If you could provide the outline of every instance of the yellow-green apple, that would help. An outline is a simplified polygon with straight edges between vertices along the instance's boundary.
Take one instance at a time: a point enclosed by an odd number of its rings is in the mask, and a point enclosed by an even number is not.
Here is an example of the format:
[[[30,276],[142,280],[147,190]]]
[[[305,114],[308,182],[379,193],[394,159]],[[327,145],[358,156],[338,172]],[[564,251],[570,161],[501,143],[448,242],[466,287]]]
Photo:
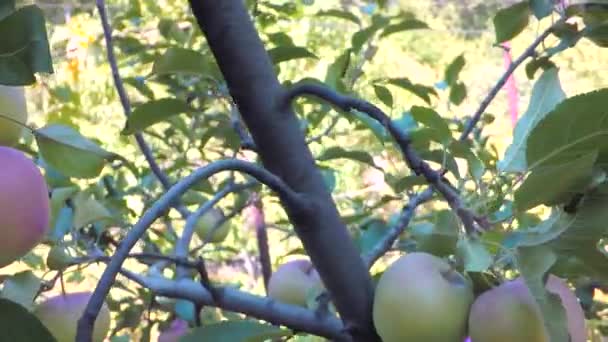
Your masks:
[[[195,231],[198,237],[203,241],[214,243],[219,243],[225,240],[230,231],[231,223],[227,220],[218,227],[216,227],[224,218],[223,212],[218,208],[213,208],[207,211],[204,215],[201,216],[196,224],[196,229]]]
[[[91,295],[91,292],[73,292],[75,293],[61,294],[50,298],[39,304],[33,312],[36,316],[46,327],[52,334],[58,342],[75,342],[78,321],[82,315]],[[93,332],[92,342],[103,342],[109,331],[111,322],[110,312],[106,303],[104,303],[95,322]]]
[[[522,278],[506,282],[480,295],[475,301],[471,309],[469,320],[469,331],[472,342],[549,342],[550,339],[545,327],[543,318],[538,305]],[[568,328],[571,342],[586,342],[586,335],[585,318],[581,307],[575,295],[564,281],[552,274],[547,279],[546,290],[559,296],[566,312]]]
[[[297,259],[285,263],[278,267],[276,271],[270,277],[268,285],[268,296],[279,301],[290,304],[302,306],[307,306],[308,295],[313,291],[322,287],[322,282],[312,263],[307,259]]]
[[[46,234],[49,224],[50,206],[47,186],[39,169],[32,160],[20,151],[6,146],[0,146],[0,267],[4,267],[26,254],[40,242],[41,242]]]
[[[382,275],[377,284],[373,306],[373,321],[378,333],[384,342],[421,341],[444,342],[462,341],[466,335],[467,321],[469,310],[474,298],[471,282],[442,259],[430,254],[421,252],[414,252],[401,257],[390,265]]]
[[[21,136],[23,131],[23,125],[26,124],[28,115],[25,95],[23,87],[0,85],[0,145],[13,146],[17,143]]]

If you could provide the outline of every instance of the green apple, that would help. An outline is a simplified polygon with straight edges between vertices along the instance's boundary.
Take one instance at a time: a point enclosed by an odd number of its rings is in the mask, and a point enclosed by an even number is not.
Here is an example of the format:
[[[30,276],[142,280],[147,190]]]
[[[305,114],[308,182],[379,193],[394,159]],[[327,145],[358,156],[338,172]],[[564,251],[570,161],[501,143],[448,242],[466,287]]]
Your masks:
[[[276,271],[270,277],[268,285],[268,296],[279,301],[290,304],[307,307],[308,297],[315,290],[323,286],[320,278],[312,263],[306,259],[297,259],[285,263],[278,267]]]
[[[462,341],[466,335],[467,319],[470,307],[474,298],[472,285],[466,278],[442,259],[430,254],[421,252],[415,252],[403,256],[390,265],[380,278],[377,284],[373,306],[373,321],[378,333],[384,342],[420,341],[447,342]]]
[[[16,145],[23,132],[23,125],[25,125],[27,121],[28,115],[26,102],[24,88],[20,87],[0,85],[0,145],[11,146]]]
[[[50,218],[50,204],[47,185],[39,169],[33,161],[20,151],[6,146],[0,146],[0,267],[6,266],[23,256],[43,240],[47,232]]]
[[[195,231],[197,235],[202,241],[206,241],[212,243],[219,243],[224,241],[229,234],[231,225],[229,221],[226,221],[218,227],[215,227],[224,220],[224,215],[220,208],[213,208],[208,211],[202,216],[201,216],[196,224],[196,229]]]
[[[73,259],[67,252],[65,248],[61,246],[53,246],[47,255],[46,263],[48,268],[51,270],[62,270],[69,266]]]
[[[469,333],[473,342],[549,342],[550,340],[538,305],[522,278],[507,282],[485,292],[476,299],[471,309],[469,320]],[[584,315],[576,297],[564,281],[550,274],[545,288],[550,292],[559,295],[566,311],[571,342],[586,342],[586,331]]]
[[[78,321],[82,315],[91,296],[91,292],[73,292],[75,293],[63,294],[50,298],[38,305],[34,311],[36,316],[46,327],[52,334],[58,342],[71,342],[75,341]],[[92,341],[95,342],[103,342],[110,329],[111,318],[109,309],[106,303],[104,303],[95,322]]]

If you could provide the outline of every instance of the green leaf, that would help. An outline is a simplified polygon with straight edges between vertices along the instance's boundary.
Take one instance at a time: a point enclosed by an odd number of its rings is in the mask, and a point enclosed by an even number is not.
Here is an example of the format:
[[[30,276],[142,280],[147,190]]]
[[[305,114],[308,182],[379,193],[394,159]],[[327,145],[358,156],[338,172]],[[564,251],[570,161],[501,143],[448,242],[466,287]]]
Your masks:
[[[99,175],[105,164],[106,160],[111,159],[114,155],[100,147],[70,127],[59,125],[48,125],[34,132],[37,143],[41,154],[45,161],[54,168],[65,175],[70,177],[81,178],[94,178]]]
[[[444,79],[448,85],[448,86],[452,86],[459,79],[459,75],[466,63],[465,59],[463,54],[461,54],[455,58],[446,69],[444,75]]]
[[[376,96],[388,107],[391,108],[393,107],[393,97],[390,91],[386,87],[378,85],[373,85]]]
[[[4,280],[3,284],[4,284],[1,294],[2,298],[8,299],[30,310],[34,308],[34,299],[40,289],[41,279],[35,276],[32,271],[24,271],[13,275]]]
[[[358,119],[363,123],[366,128],[370,129],[380,142],[386,141],[389,137],[389,135],[385,128],[377,121],[371,118],[366,114],[354,110],[354,116]]]
[[[550,341],[568,341],[569,337],[566,313],[562,304],[559,296],[548,292],[545,287],[544,277],[554,263],[558,259],[550,248],[539,246],[534,247],[520,247],[517,251],[517,263],[526,285],[539,306],[547,329],[550,337]]]
[[[101,221],[112,219],[112,216],[108,209],[95,199],[83,193],[79,193],[73,201],[74,209],[74,214],[73,223],[75,228],[79,229],[89,224]]]
[[[5,0],[1,2],[0,3],[0,20],[4,19],[5,18],[14,12],[15,12],[16,8],[15,4],[15,0]]]
[[[467,89],[464,83],[460,82],[457,82],[457,83],[451,86],[449,96],[450,102],[456,105],[460,105],[463,102],[467,95]]]
[[[526,153],[529,169],[533,170],[548,165],[555,164],[596,150],[599,150],[599,164],[608,162],[608,110],[608,88],[575,96],[563,101],[541,121],[532,131],[527,140],[528,145]]]
[[[400,193],[406,190],[413,188],[414,186],[418,186],[427,184],[426,179],[422,176],[406,176],[402,178],[390,177],[387,174],[387,182],[396,193]]]
[[[527,140],[529,135],[539,122],[564,99],[566,95],[562,89],[558,76],[558,69],[549,69],[543,73],[534,86],[532,90],[530,102],[527,110],[517,123],[514,131],[512,144],[507,148],[504,158],[498,162],[498,169],[503,172],[524,172],[527,168],[526,156]]]
[[[520,2],[498,11],[493,20],[496,38],[496,43],[502,43],[511,40],[524,30],[529,25],[530,11],[529,2],[527,1]]]
[[[323,151],[321,155],[317,159],[320,161],[324,161],[343,158],[358,161],[367,164],[373,167],[377,167],[374,162],[373,158],[368,152],[360,151],[349,151],[344,149],[340,147],[332,147]]]
[[[341,91],[344,89],[344,85],[342,81],[350,64],[351,58],[351,50],[347,49],[328,67],[325,78],[325,84],[335,90]]]
[[[122,133],[127,135],[142,131],[147,128],[159,122],[166,120],[171,117],[183,113],[187,113],[191,111],[191,109],[186,102],[178,99],[170,98],[156,100],[150,101],[136,107],[127,120],[126,126]]]
[[[464,236],[457,242],[457,256],[463,263],[465,271],[470,272],[482,272],[488,269],[492,263],[492,257],[491,255],[483,244],[479,239],[466,236]]]
[[[451,132],[447,123],[437,112],[430,108],[423,107],[417,106],[413,106],[410,111],[412,116],[417,122],[435,130],[440,137],[443,143],[447,143],[453,139]]]
[[[152,73],[157,75],[176,74],[187,74],[201,76],[207,75],[209,66],[205,65],[209,58],[202,54],[196,51],[188,49],[173,47],[167,49],[164,53],[155,60],[152,69]]]
[[[544,56],[542,57],[533,59],[533,60],[526,64],[525,69],[528,79],[533,80],[535,74],[538,69],[542,69],[544,71],[554,68],[557,70],[557,65],[551,61],[548,57]]]
[[[278,46],[267,51],[274,65],[287,61],[298,59],[307,58],[311,58],[318,59],[318,57],[314,54],[304,47],[292,46]]]
[[[550,206],[568,202],[576,193],[583,193],[586,185],[591,181],[593,168],[598,156],[597,151],[593,151],[576,159],[564,161],[562,164],[551,165],[544,167],[535,169],[525,180],[515,193],[515,203],[518,210],[523,211],[527,210],[541,204]],[[551,185],[547,184],[547,180],[551,180]]]
[[[388,80],[389,84],[399,87],[412,93],[425,101],[427,104],[431,104],[431,100],[430,95],[437,95],[436,91],[431,87],[425,86],[420,84],[416,84],[412,83],[409,79],[405,78],[393,78]]]
[[[456,249],[459,237],[460,229],[459,221],[456,215],[450,210],[437,211],[435,223],[425,222],[418,223],[414,225],[408,230],[412,239],[416,242],[416,250],[442,257],[452,255]]]
[[[368,253],[376,246],[378,242],[382,240],[390,230],[384,221],[377,219],[370,219],[361,229],[361,233],[357,240],[358,247],[359,245],[360,254],[364,255]]]
[[[426,23],[417,19],[406,19],[396,24],[392,24],[387,26],[380,35],[380,39],[399,32],[412,30],[423,29],[427,29],[430,27]]]
[[[20,8],[0,21],[0,35],[2,39],[0,46],[0,84],[14,86],[30,85],[36,82],[35,73],[53,73],[52,58],[50,52],[43,11],[35,5],[29,5]]]
[[[476,180],[480,180],[483,175],[485,171],[485,167],[481,161],[471,150],[464,142],[458,141],[453,141],[449,147],[450,150],[456,158],[461,158],[466,160],[468,164],[469,174]]]
[[[389,23],[389,19],[382,17],[374,16],[374,19],[372,25],[353,34],[351,41],[351,46],[352,50],[356,53],[360,51],[363,46],[373,38],[375,34]]]
[[[430,151],[424,151],[420,152],[420,157],[427,160],[434,162],[440,165],[445,168],[459,178],[460,174],[458,166],[453,156],[449,154],[445,151],[439,150],[432,150]]]
[[[79,190],[77,186],[68,187],[56,188],[52,190],[51,195],[50,201],[51,207],[51,222],[50,226],[55,227],[60,217],[61,210],[66,206],[66,201],[75,194]]]
[[[530,0],[530,6],[534,15],[539,20],[548,16],[552,13],[553,8],[554,4],[553,5],[553,0]]]
[[[333,17],[342,19],[350,21],[358,25],[360,25],[361,24],[359,18],[350,12],[334,9],[330,9],[332,10],[321,11],[317,12],[316,16],[321,17]]]
[[[5,342],[18,341],[55,342],[58,342],[46,328],[33,314],[20,305],[9,300],[0,298],[0,321],[3,322],[2,336],[0,340]]]
[[[282,329],[278,327],[260,323],[254,321],[240,320],[231,320],[217,323],[209,324],[194,329],[189,333],[181,338],[180,342],[216,341],[247,342],[261,342],[282,337],[293,334],[288,330]]]

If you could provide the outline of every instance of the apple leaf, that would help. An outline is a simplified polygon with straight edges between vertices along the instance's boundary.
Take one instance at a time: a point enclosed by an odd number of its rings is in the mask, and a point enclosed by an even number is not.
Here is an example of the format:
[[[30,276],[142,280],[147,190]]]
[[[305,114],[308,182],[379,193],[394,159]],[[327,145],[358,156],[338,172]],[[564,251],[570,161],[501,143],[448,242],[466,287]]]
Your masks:
[[[524,211],[541,204],[549,206],[555,205],[567,202],[575,195],[582,192],[592,178],[593,168],[598,156],[597,151],[593,151],[573,160],[568,160],[561,164],[551,165],[535,169],[525,180],[515,193],[515,203],[518,210]],[[551,180],[552,186],[547,186],[547,180]]]
[[[492,263],[492,256],[482,242],[476,238],[465,236],[457,242],[457,256],[464,266],[465,271],[470,272],[482,272],[488,269]]]
[[[2,341],[25,341],[48,342],[58,342],[39,320],[25,308],[18,304],[6,299],[0,298],[0,320],[2,323]]]
[[[183,113],[187,113],[192,110],[187,103],[181,100],[172,98],[164,98],[166,99],[153,100],[136,107],[127,120],[126,126],[122,133],[127,135],[139,132],[157,123],[165,120],[173,116]]]
[[[331,10],[321,11],[317,12],[316,16],[321,17],[331,17],[338,18],[350,21],[354,23],[355,24],[360,25],[361,23],[358,17],[350,12],[334,9],[329,9]]]
[[[390,91],[386,87],[378,85],[373,85],[375,94],[387,107],[392,108],[393,106],[393,97]]]
[[[32,271],[23,271],[8,277],[3,283],[4,285],[0,297],[8,299],[30,310],[34,308],[34,299],[40,288],[41,283],[41,279],[35,276]]]
[[[526,284],[539,306],[551,341],[568,341],[569,337],[566,313],[563,307],[559,296],[548,292],[545,287],[544,277],[551,267],[556,262],[557,258],[554,252],[550,248],[542,246],[536,246],[534,247],[519,247],[517,250],[517,262],[519,270],[523,277]]]
[[[427,29],[430,27],[426,23],[417,19],[407,19],[397,23],[386,26],[386,27],[380,35],[380,39],[399,32],[412,30],[423,29]]]
[[[449,149],[452,153],[454,157],[459,158],[465,159],[467,161],[469,174],[476,180],[480,180],[483,175],[485,171],[485,167],[481,160],[471,150],[464,142],[454,140],[450,145]]]
[[[467,89],[465,84],[461,82],[457,82],[450,87],[450,92],[449,96],[450,102],[456,105],[460,105],[463,102],[467,95]]]
[[[389,228],[383,220],[377,219],[372,219],[365,224],[361,229],[361,234],[357,240],[361,255],[365,255],[376,246],[379,241],[383,239],[385,235],[389,232]]]
[[[428,104],[431,104],[431,100],[430,95],[438,95],[434,88],[419,84],[412,83],[409,79],[405,78],[393,78],[387,80],[389,84],[399,87],[412,93],[422,99]]]
[[[15,0],[5,0],[0,3],[0,20],[4,19],[4,18],[13,13],[16,9],[16,7]]]
[[[350,64],[351,60],[351,50],[347,49],[339,56],[336,59],[327,69],[324,83],[331,88],[340,91],[344,91],[344,85],[342,80],[346,73]]]
[[[448,86],[453,86],[458,79],[460,73],[464,67],[466,62],[463,54],[461,54],[455,58],[445,70],[444,79]]]
[[[528,1],[521,1],[498,11],[493,20],[497,43],[502,43],[511,40],[524,30],[528,25],[530,17],[530,7]]]
[[[274,65],[287,61],[298,59],[307,58],[311,58],[318,59],[318,57],[314,54],[304,47],[292,46],[278,46],[267,51]]]
[[[356,161],[367,164],[373,167],[377,167],[374,162],[372,156],[368,152],[360,151],[349,151],[344,149],[340,147],[332,147],[323,151],[317,160],[324,161],[343,158]]]
[[[441,210],[437,214],[435,223],[425,222],[415,223],[408,231],[412,239],[416,242],[416,250],[426,252],[441,257],[447,256],[454,253],[459,237],[460,228],[459,221],[455,214],[450,210]]]
[[[53,73],[52,59],[49,47],[43,11],[35,5],[28,5],[20,8],[0,20],[0,36],[2,36],[2,44],[0,44],[0,84],[15,86],[31,85],[36,82],[35,73]],[[7,4],[3,4],[3,13],[8,14],[7,9],[15,3],[10,0]]]
[[[204,61],[208,60],[208,58],[199,52],[193,50],[181,48],[172,47],[167,49],[164,53],[155,60],[152,69],[152,73],[157,75],[176,74],[185,74],[203,76],[207,74],[208,65],[206,67]]]
[[[608,162],[608,110],[608,87],[600,90],[575,96],[563,101],[541,121],[536,126],[531,132],[527,140],[526,156],[529,169],[533,170],[540,167],[553,164],[585,154],[590,153],[596,149],[599,153],[598,163],[602,164]]]
[[[538,123],[564,99],[566,95],[562,89],[559,79],[557,68],[552,68],[545,71],[536,82],[532,90],[530,102],[527,110],[524,114],[518,121],[514,131],[512,144],[507,148],[504,158],[498,162],[498,167],[501,172],[523,172],[527,170],[526,153],[527,140],[530,133]]]
[[[440,116],[437,112],[430,108],[416,106],[411,107],[411,114],[413,118],[417,122],[437,131],[438,136],[440,136],[443,143],[447,143],[453,139],[451,132],[447,123],[445,119]]]
[[[73,224],[76,229],[79,229],[89,224],[100,221],[112,219],[111,213],[97,200],[83,193],[79,193],[73,201],[74,209],[74,213]]]
[[[554,4],[554,1],[550,0],[530,0],[530,6],[535,17],[540,20],[541,19],[546,17],[550,15],[553,9]]]
[[[278,327],[247,320],[233,320],[210,324],[194,329],[189,333],[180,339],[181,342],[210,341],[223,341],[246,342],[261,342],[282,337],[291,335],[293,332]]]
[[[113,154],[103,149],[90,140],[84,137],[78,132],[71,127],[60,125],[48,125],[34,132],[37,143],[41,154],[45,161],[54,168],[65,175],[70,177],[81,178],[94,178],[98,176],[102,170],[106,161],[114,157]]]

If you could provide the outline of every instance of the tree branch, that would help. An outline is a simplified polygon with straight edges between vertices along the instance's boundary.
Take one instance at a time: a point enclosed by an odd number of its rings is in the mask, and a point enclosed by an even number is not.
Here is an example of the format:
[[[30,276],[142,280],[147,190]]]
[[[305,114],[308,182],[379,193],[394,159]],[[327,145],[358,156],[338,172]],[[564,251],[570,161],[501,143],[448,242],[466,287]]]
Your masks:
[[[305,308],[279,302],[272,299],[257,296],[228,287],[214,287],[213,295],[200,283],[190,279],[184,278],[173,281],[162,277],[150,277],[129,273],[129,278],[159,295],[187,300],[199,305],[211,306],[230,311],[241,313],[261,319],[270,323],[284,326],[298,331],[302,331],[325,337],[337,341],[352,341],[344,331],[340,320],[332,316],[319,316],[314,312]]]
[[[116,58],[114,52],[112,36],[112,30],[110,25],[105,7],[105,0],[96,0],[96,5],[100,16],[105,40],[108,60],[111,70],[114,82],[125,116],[129,117],[131,113],[131,106],[121,77],[119,72]],[[135,133],[136,142],[150,167],[151,170],[166,191],[172,184],[166,175],[165,175],[156,161],[150,148],[141,133]],[[189,214],[188,209],[178,203],[175,207],[185,219]]]
[[[426,202],[432,198],[433,192],[433,188],[428,188],[423,192],[418,194],[410,198],[409,202],[403,209],[398,221],[383,238],[383,239],[378,242],[363,258],[368,268],[371,268],[375,262],[387,252],[405,229],[413,217],[418,206]]]
[[[445,199],[453,210],[460,218],[467,232],[471,234],[482,229],[476,226],[483,223],[478,220],[473,213],[462,205],[458,192],[445,181],[440,173],[431,168],[416,152],[412,146],[410,137],[395,124],[382,110],[367,101],[342,95],[323,85],[309,83],[305,83],[296,85],[290,89],[284,99],[283,106],[289,106],[293,100],[302,95],[312,95],[328,102],[347,112],[354,110],[362,112],[366,114],[384,126],[397,143],[404,156],[406,162],[416,175],[422,175]]]
[[[285,90],[278,81],[273,65],[242,0],[224,0],[220,1],[190,0],[191,8],[228,85],[229,90],[254,141],[261,159],[266,168],[284,180],[290,187],[307,196],[315,205],[314,214],[304,217],[296,217],[288,213],[290,221],[294,224],[295,230],[311,260],[314,264],[336,307],[355,340],[368,342],[379,341],[373,325],[372,313],[373,299],[373,285],[369,274],[341,218],[312,155],[306,144],[298,119],[290,107],[279,106],[285,94]]]
[[[561,22],[561,20],[547,29],[536,38],[531,44],[507,69],[488,94],[482,101],[470,121],[468,122],[459,139],[460,141],[464,141],[472,131],[489,105],[502,88],[514,71],[529,57],[533,56],[537,47],[552,33],[555,26]]]
[[[220,172],[229,170],[245,172],[278,193],[286,210],[296,216],[309,215],[311,208],[309,202],[299,194],[290,189],[282,180],[266,170],[255,164],[239,160],[221,160],[207,165],[197,170],[174,185],[155,202],[132,228],[116,250],[112,259],[104,271],[91,297],[83,314],[78,323],[77,342],[90,342],[93,325],[105,298],[130,251],[152,223],[158,218],[184,193],[198,182]]]

